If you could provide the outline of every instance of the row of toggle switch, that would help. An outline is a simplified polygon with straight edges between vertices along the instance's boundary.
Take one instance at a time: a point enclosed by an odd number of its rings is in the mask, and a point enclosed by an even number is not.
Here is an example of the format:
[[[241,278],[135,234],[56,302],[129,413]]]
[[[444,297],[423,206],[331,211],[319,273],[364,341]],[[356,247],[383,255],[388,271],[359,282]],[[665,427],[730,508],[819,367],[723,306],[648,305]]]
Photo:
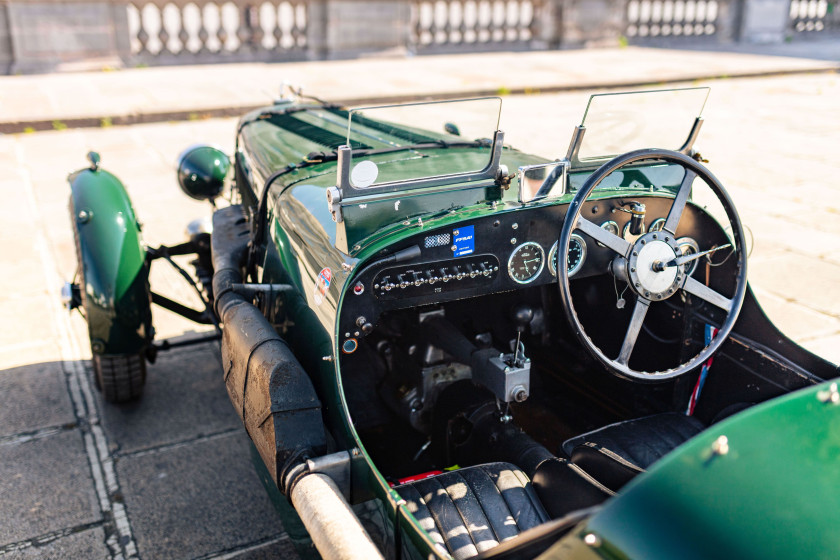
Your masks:
[[[395,283],[390,281],[390,277],[386,276],[381,280],[382,284],[375,284],[373,288],[388,291],[395,288],[400,288],[404,289],[411,285],[419,287],[424,284],[434,284],[439,281],[443,282],[447,282],[451,280],[461,280],[468,277],[473,278],[480,276],[488,277],[494,272],[498,271],[498,266],[490,267],[485,263],[481,263],[479,271],[468,265],[464,266],[465,270],[461,271],[459,266],[451,267],[454,272],[448,273],[446,267],[438,269],[437,273],[429,270],[422,272],[408,272],[404,274],[397,274]]]
[[[403,267],[386,270],[378,274],[374,282],[374,291],[379,295],[384,295],[393,290],[404,290],[410,288],[417,288],[467,279],[489,279],[499,271],[498,263],[493,259],[486,258],[474,259],[454,265],[449,261],[425,264],[418,267]],[[432,291],[440,291],[438,288]]]

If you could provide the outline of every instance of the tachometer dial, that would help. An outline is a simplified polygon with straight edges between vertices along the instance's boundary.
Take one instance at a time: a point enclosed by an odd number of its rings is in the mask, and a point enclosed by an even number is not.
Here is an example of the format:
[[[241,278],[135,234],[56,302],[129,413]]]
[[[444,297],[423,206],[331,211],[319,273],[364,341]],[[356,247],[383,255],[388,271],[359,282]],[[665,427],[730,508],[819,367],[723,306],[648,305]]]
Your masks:
[[[544,251],[540,245],[534,242],[526,242],[515,248],[510,257],[508,263],[508,272],[510,276],[515,282],[523,284],[533,281],[541,272],[545,263],[545,256]]]
[[[664,227],[665,223],[665,218],[658,218],[652,222],[649,228],[648,227],[648,232],[655,232],[662,231]]]
[[[616,236],[619,236],[619,226],[615,221],[609,220],[601,224],[601,228],[610,233]],[[597,242],[599,246],[604,247],[606,246],[601,243]]]
[[[582,266],[587,254],[586,244],[583,238],[576,234],[572,234],[570,238],[570,244],[567,265],[568,274],[571,278]],[[549,255],[549,269],[552,275],[556,276],[557,271],[558,249],[558,244],[554,243]]]

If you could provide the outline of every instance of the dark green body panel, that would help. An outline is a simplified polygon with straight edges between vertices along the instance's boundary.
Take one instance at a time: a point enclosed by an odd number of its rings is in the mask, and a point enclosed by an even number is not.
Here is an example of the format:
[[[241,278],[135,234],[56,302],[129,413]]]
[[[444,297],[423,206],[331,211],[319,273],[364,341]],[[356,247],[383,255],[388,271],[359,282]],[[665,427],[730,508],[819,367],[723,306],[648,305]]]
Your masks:
[[[585,525],[581,534],[592,532],[600,537],[602,546],[597,549],[601,557],[618,559],[785,558],[834,559],[840,550],[840,533],[836,529],[840,513],[840,405],[820,400],[817,396],[828,388],[826,384],[797,392],[757,406],[715,425],[660,461],[648,473],[637,478]],[[713,454],[711,445],[719,436],[726,436],[729,448],[727,454]],[[558,552],[552,558],[566,558]]]
[[[96,354],[139,354],[148,346],[153,336],[146,252],[132,205],[123,185],[115,176],[104,170],[84,169],[73,174],[68,178],[71,188],[70,212],[76,238],[80,275],[80,284],[92,348]]]

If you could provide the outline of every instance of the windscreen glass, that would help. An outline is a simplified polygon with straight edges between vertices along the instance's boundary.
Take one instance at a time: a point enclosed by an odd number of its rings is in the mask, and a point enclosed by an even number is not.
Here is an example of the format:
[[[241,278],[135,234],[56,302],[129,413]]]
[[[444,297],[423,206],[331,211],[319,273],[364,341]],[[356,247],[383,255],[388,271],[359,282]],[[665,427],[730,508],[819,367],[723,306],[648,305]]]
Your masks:
[[[493,137],[499,125],[501,98],[494,97],[475,99],[359,108],[350,111],[346,144],[352,148],[351,184],[359,188],[424,178],[474,173],[484,170],[491,164]]]
[[[697,118],[701,116],[709,93],[708,87],[622,93],[599,94],[591,96],[582,123],[585,131],[577,157],[581,161],[602,159],[611,157],[641,148],[659,148],[678,150],[685,144]]]

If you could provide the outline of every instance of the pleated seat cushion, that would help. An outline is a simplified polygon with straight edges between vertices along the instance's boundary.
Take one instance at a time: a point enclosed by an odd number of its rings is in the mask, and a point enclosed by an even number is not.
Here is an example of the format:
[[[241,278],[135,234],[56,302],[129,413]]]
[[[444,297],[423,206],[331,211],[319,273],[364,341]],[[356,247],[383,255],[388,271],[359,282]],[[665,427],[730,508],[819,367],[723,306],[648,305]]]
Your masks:
[[[458,560],[470,558],[549,520],[526,475],[512,464],[499,462],[480,465],[465,468],[399,486],[394,488],[406,502],[408,508],[434,541],[442,545]]]

